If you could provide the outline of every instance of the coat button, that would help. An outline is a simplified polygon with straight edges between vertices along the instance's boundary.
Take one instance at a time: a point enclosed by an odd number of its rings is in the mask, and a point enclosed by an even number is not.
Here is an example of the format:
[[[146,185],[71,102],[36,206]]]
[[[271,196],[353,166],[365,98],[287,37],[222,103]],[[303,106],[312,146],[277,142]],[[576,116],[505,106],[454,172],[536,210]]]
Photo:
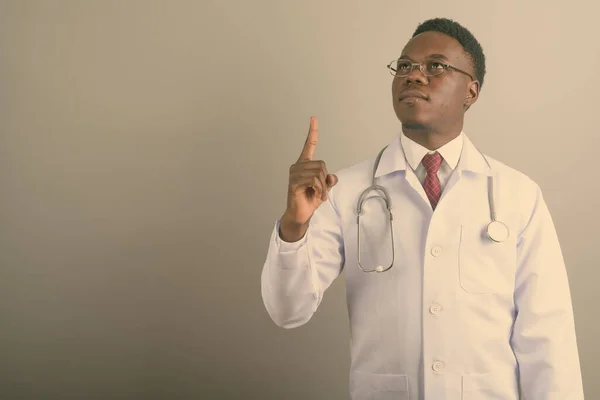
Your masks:
[[[429,309],[431,314],[435,315],[439,315],[441,313],[442,309],[442,307],[441,306],[437,304],[432,304]]]
[[[444,367],[444,365],[441,361],[437,361],[432,364],[432,368],[435,372],[439,372],[443,371]]]
[[[442,252],[442,248],[439,246],[435,246],[431,248],[431,254],[435,257],[439,256]]]

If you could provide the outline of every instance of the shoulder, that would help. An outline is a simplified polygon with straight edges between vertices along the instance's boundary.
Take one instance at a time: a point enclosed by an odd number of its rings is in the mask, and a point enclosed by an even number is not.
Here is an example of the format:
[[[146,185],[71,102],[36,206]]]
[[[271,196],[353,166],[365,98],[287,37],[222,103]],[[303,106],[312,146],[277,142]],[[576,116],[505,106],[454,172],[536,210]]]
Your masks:
[[[491,166],[495,178],[502,180],[503,183],[510,186],[513,190],[534,191],[540,190],[537,182],[524,172],[517,169],[486,154],[485,155]]]
[[[538,182],[525,173],[494,158],[486,155],[486,156],[492,168],[494,178],[495,196],[499,197],[505,203],[511,204],[511,208],[517,212],[520,230],[523,230],[535,213],[546,206],[542,190]]]
[[[371,179],[375,160],[375,156],[373,156],[362,160],[351,165],[339,169],[336,173],[341,184],[343,180],[345,184],[350,184],[354,180],[359,179],[363,179],[367,178]]]
[[[372,184],[374,164],[378,154],[374,154],[357,162],[341,168],[332,172],[338,177],[338,183],[330,190],[330,198],[336,208],[340,207],[344,208],[357,199],[363,191]]]

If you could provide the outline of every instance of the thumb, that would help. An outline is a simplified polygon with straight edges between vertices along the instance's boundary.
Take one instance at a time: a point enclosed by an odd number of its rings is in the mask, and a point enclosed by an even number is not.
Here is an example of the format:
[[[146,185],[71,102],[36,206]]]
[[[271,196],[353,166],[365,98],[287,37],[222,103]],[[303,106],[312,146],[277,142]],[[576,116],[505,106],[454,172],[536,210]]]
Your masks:
[[[326,182],[327,186],[331,188],[331,187],[335,186],[338,182],[338,177],[334,174],[328,174],[326,178]]]

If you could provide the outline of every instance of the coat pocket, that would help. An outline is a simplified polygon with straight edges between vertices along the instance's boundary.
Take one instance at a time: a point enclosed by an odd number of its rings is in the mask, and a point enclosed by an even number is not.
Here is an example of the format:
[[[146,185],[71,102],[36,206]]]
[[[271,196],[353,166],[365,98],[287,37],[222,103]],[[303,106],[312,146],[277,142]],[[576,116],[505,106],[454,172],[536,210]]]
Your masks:
[[[356,371],[352,371],[350,377],[350,394],[352,400],[410,400],[409,395],[409,384],[407,375],[403,374],[376,374]]]
[[[463,225],[461,228],[458,265],[460,285],[465,292],[476,294],[494,294],[509,293],[514,290],[514,285],[517,257],[516,240],[512,237],[505,241],[500,243],[492,241],[487,235],[485,226],[475,226]]]

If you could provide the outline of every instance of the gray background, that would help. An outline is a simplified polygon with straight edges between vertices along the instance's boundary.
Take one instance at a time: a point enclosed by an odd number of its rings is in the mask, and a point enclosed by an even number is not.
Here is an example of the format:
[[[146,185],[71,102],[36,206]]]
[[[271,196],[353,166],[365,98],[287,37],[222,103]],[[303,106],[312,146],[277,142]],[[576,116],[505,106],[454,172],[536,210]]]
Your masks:
[[[140,1],[13,1],[0,1],[0,398],[10,399],[347,399],[349,344],[343,280],[335,281],[316,316],[305,326],[292,330],[278,329],[266,315],[260,295],[260,274],[273,224],[284,210],[288,168],[299,156],[312,114],[320,120],[320,140],[314,157],[325,159],[331,172],[372,155],[401,131],[391,104],[391,77],[384,66],[398,55],[419,22],[437,15],[454,18],[472,30],[487,52],[488,72],[479,102],[467,113],[466,132],[481,150],[526,173],[541,185],[558,229],[572,287],[586,398],[600,398],[597,308],[599,301],[597,256],[599,205],[597,170],[600,46],[597,31],[598,6],[592,1],[367,1]]]

